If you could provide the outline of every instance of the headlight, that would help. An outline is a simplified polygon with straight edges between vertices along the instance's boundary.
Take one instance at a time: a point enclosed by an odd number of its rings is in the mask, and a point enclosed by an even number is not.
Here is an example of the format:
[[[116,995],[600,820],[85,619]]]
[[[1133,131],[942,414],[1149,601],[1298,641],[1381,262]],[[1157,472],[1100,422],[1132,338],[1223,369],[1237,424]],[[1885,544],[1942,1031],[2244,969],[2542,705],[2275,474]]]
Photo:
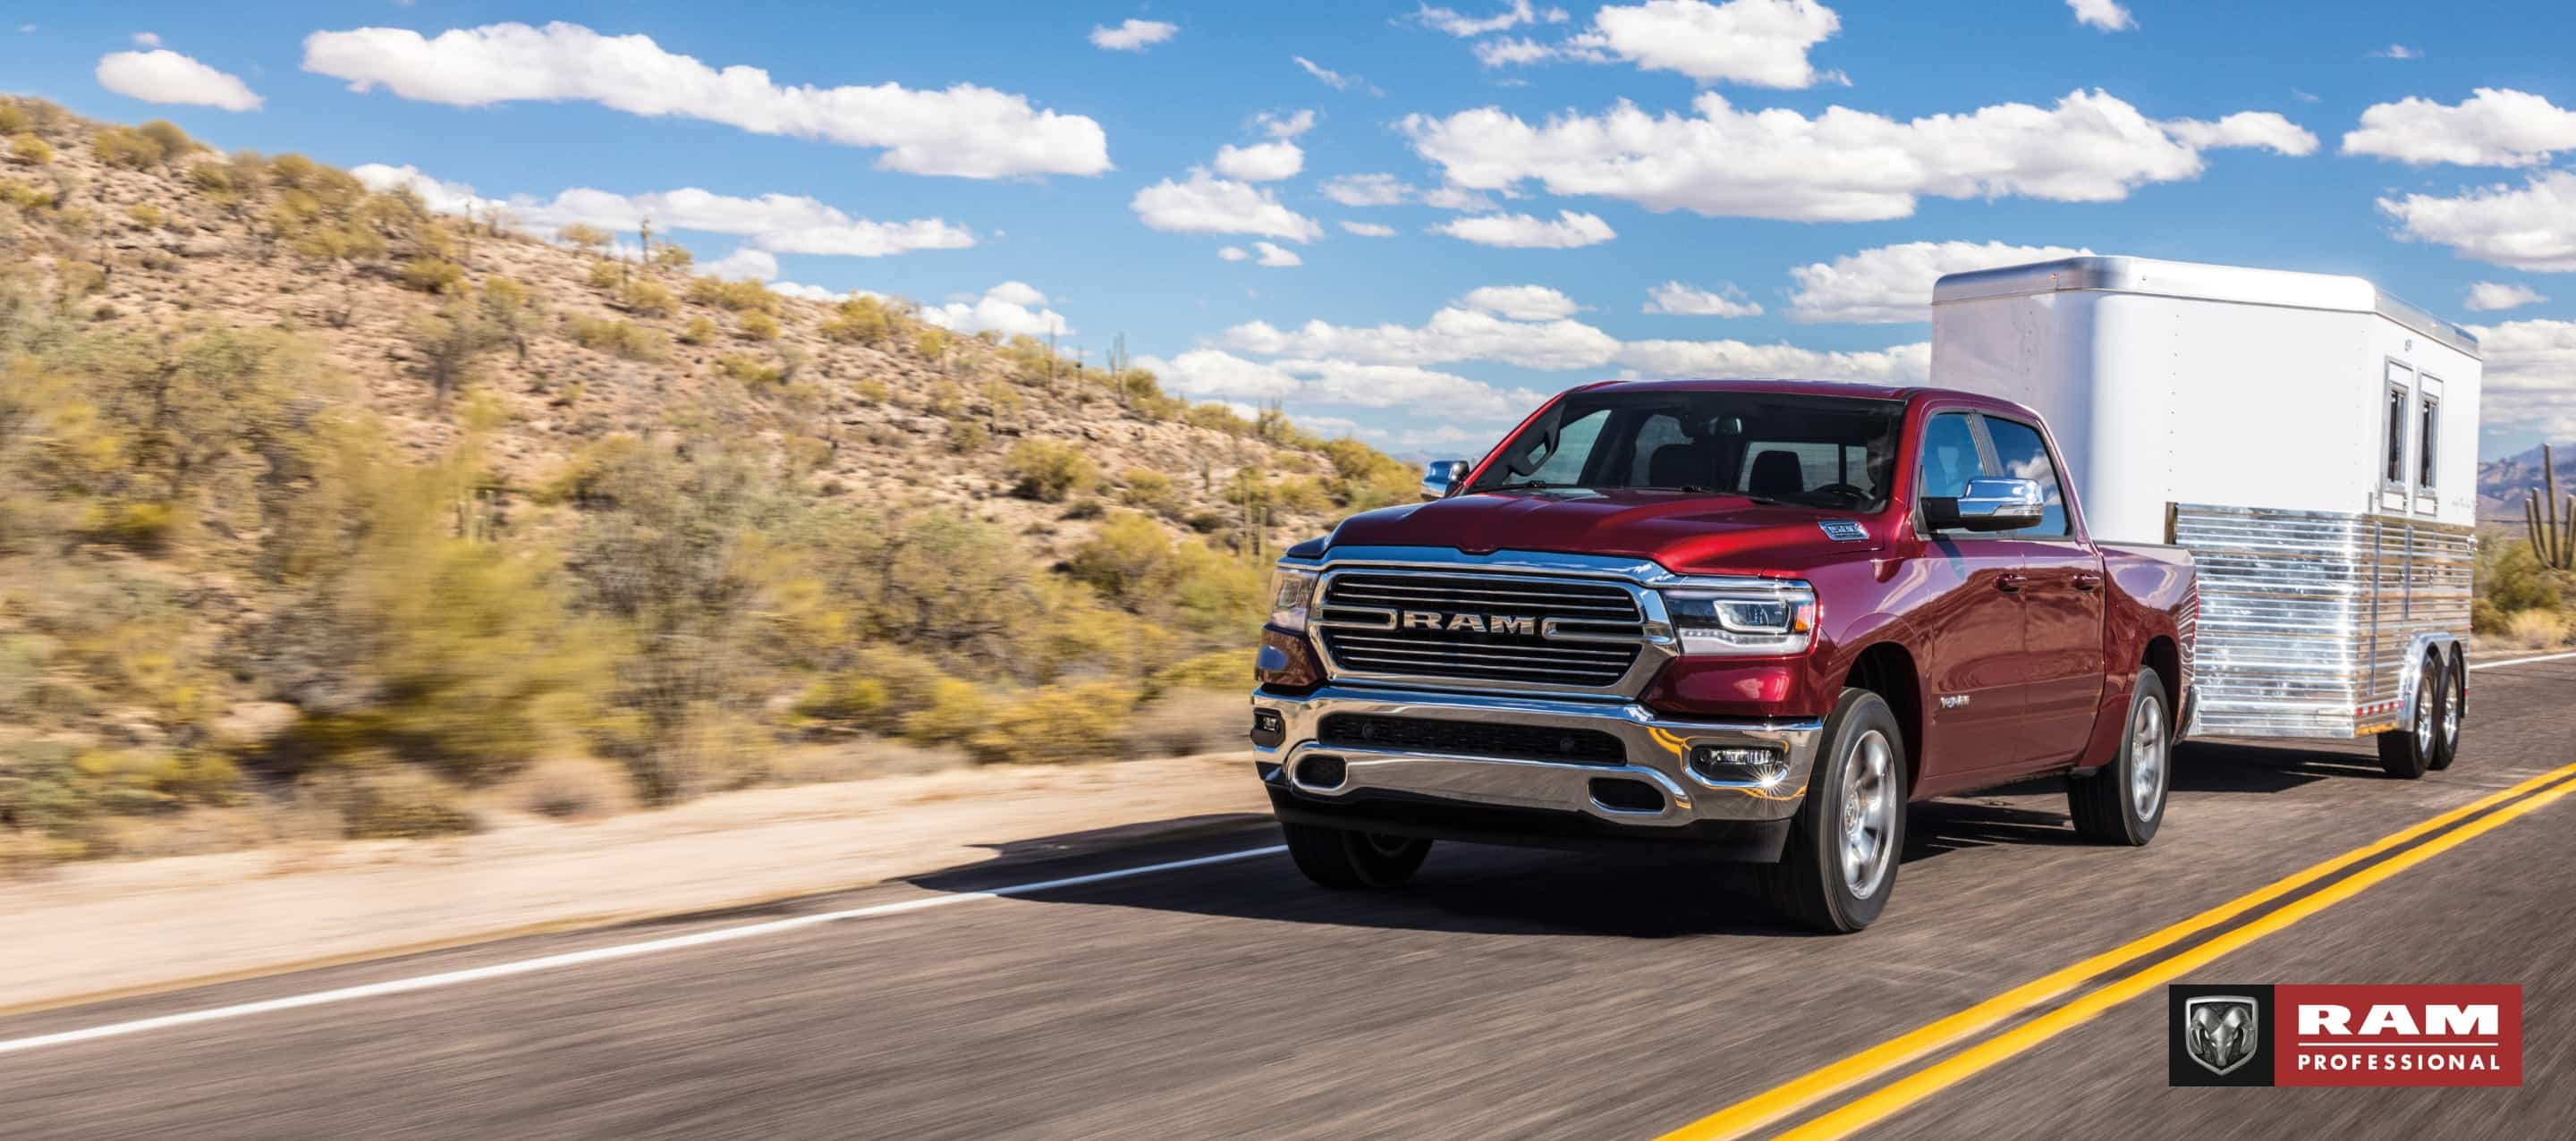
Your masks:
[[[1305,630],[1312,596],[1318,575],[1314,570],[1282,566],[1275,570],[1270,591],[1272,606],[1268,621],[1270,625],[1286,630],[1300,632]]]
[[[1683,655],[1763,655],[1801,652],[1812,644],[1816,612],[1813,588],[1803,582],[1784,582],[1772,587],[1668,590],[1662,593]]]

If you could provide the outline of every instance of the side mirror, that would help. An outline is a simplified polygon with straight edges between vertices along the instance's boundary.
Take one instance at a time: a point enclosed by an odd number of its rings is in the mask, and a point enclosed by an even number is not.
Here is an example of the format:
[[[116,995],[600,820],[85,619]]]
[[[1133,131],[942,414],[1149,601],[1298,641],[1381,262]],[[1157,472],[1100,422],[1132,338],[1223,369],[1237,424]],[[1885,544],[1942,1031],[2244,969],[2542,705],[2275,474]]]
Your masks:
[[[1467,476],[1473,467],[1468,460],[1439,460],[1428,463],[1421,484],[1421,495],[1424,500],[1436,500],[1449,496]]]
[[[1924,497],[1921,502],[1927,526],[1934,531],[1961,530],[1973,532],[2009,531],[2039,525],[2044,513],[2044,494],[2037,480],[2002,477],[1973,477],[1967,481],[1964,495],[1953,497]]]

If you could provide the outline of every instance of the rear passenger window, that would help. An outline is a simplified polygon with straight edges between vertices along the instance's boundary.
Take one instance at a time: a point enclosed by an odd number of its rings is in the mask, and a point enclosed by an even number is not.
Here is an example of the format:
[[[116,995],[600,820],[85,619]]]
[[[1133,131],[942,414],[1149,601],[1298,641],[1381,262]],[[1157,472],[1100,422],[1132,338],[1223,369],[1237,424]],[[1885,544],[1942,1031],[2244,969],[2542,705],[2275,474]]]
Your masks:
[[[1934,417],[1928,422],[1922,435],[1917,495],[1921,497],[1957,497],[1964,494],[1968,479],[1983,474],[1972,425],[1965,413],[1944,413]]]
[[[2037,537],[2063,536],[2070,533],[2065,511],[2062,487],[2040,432],[2029,425],[1988,417],[1986,424],[2002,476],[2029,479],[2040,483],[2045,504],[2042,521],[2037,526],[2016,531],[2010,534]]]

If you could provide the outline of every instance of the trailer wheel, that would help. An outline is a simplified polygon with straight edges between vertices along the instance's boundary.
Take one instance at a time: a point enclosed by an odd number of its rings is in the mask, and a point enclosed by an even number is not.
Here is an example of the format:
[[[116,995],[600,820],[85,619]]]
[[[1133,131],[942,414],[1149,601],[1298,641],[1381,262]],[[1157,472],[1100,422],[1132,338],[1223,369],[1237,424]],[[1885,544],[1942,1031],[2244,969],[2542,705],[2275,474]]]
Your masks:
[[[1424,861],[1433,841],[1296,823],[1282,823],[1288,849],[1297,868],[1313,882],[1327,888],[1345,889],[1393,887],[1409,879]]]
[[[2420,779],[2432,765],[2436,754],[2443,693],[2441,660],[2437,653],[2427,656],[2419,670],[2412,716],[2408,725],[2375,735],[2383,771],[2398,779]]]
[[[2437,725],[2436,748],[2429,767],[2434,770],[2448,769],[2456,759],[2465,717],[2466,697],[2466,670],[2464,658],[2455,644],[2448,656],[2445,668],[2441,717]]]
[[[2091,843],[2143,847],[2158,831],[2166,806],[2170,781],[2172,719],[2166,707],[2167,698],[2160,679],[2152,668],[2140,668],[2118,754],[2111,763],[2090,776],[2072,778],[2069,783],[2070,817],[2079,835]]]
[[[1762,893],[1774,912],[1799,927],[1830,934],[1855,932],[1869,925],[1882,911],[1897,882],[1907,808],[1903,734],[1885,698],[1869,690],[1845,689],[1824,725],[1818,759],[1778,862],[1756,867]]]

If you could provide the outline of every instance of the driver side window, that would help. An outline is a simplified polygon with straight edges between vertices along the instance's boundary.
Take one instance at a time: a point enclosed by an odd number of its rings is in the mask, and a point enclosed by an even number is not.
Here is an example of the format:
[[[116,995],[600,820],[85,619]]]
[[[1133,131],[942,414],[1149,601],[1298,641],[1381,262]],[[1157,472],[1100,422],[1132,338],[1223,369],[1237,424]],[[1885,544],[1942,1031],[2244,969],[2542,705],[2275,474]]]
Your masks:
[[[1927,422],[1921,440],[1917,497],[1958,497],[1966,492],[1968,479],[1985,474],[1970,417],[1965,413],[1940,413]]]

